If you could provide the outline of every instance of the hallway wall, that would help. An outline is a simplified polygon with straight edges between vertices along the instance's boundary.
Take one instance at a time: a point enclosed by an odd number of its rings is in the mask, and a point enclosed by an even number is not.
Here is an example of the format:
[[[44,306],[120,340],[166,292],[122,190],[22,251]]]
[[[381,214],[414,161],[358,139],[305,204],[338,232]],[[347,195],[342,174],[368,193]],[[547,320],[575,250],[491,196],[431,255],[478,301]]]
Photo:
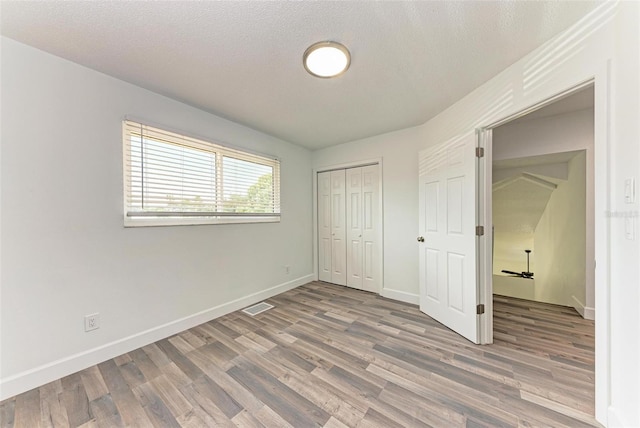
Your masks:
[[[578,312],[584,313],[586,293],[585,289],[586,241],[586,217],[585,213],[586,197],[585,183],[586,175],[586,153],[582,152],[569,161],[569,176],[567,181],[560,183],[552,195],[534,233],[534,256],[536,261],[535,280],[535,301],[546,302],[575,307]]]

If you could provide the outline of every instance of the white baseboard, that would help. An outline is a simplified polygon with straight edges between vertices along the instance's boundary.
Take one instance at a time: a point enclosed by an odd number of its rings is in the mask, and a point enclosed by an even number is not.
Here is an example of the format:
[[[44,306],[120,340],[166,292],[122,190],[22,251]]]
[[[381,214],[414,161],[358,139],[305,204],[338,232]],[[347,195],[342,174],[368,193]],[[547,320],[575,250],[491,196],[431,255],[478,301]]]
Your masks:
[[[380,295],[387,298],[404,302],[412,304],[419,305],[419,295],[402,291],[385,288],[383,288]]]
[[[603,424],[608,428],[623,428],[637,426],[636,424],[633,424],[623,420],[619,415],[615,407],[609,405],[607,413],[607,419],[606,424]]]
[[[100,346],[89,350],[66,357],[0,380],[0,401],[14,396],[118,356],[214,319],[305,284],[313,280],[314,275],[310,274],[270,288],[205,310],[165,324]]]
[[[588,320],[595,320],[595,308],[591,307],[585,307],[584,309],[584,313],[583,317]]]
[[[581,302],[580,302],[576,296],[572,296],[571,301],[569,305],[575,308],[580,314],[584,318],[590,320],[595,320],[595,308],[586,306]]]

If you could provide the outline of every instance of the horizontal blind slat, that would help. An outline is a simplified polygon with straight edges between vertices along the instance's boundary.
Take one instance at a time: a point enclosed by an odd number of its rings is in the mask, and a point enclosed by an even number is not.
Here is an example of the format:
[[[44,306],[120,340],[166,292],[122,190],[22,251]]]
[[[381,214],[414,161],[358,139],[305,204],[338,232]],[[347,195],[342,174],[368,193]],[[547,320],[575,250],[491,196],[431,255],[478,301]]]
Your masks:
[[[152,212],[140,211],[127,211],[127,217],[178,217],[235,217],[239,216],[256,217],[277,217],[281,215],[280,213],[240,213],[218,212],[205,212],[165,211]]]
[[[241,151],[129,121],[125,121],[124,145],[126,150],[124,165],[126,177],[125,185],[127,212],[135,217],[145,212],[144,217],[181,216],[216,216],[232,214],[238,216],[279,215],[280,207],[280,165],[277,159]]]

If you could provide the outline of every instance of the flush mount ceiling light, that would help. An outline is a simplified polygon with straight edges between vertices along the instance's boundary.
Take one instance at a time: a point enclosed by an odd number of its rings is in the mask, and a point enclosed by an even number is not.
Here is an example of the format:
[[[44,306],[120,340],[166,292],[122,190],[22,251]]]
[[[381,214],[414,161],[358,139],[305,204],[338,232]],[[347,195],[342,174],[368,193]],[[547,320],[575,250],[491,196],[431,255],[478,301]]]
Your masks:
[[[339,43],[330,41],[322,41],[314,44],[307,48],[303,56],[303,63],[306,70],[314,76],[321,78],[329,78],[337,76],[343,73],[349,68],[350,62],[350,54],[347,48],[343,45]]]

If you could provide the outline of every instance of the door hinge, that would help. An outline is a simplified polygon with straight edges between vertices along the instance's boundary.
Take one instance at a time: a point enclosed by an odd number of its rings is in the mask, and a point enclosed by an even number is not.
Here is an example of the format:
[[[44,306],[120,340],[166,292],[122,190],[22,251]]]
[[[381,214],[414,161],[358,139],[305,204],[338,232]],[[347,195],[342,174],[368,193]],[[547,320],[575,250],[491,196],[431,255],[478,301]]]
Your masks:
[[[476,235],[479,236],[483,236],[484,234],[484,226],[476,226]]]
[[[484,157],[484,148],[482,147],[476,147],[476,157],[480,158]]]
[[[483,304],[478,304],[477,307],[477,315],[481,315],[485,313],[485,305]]]

